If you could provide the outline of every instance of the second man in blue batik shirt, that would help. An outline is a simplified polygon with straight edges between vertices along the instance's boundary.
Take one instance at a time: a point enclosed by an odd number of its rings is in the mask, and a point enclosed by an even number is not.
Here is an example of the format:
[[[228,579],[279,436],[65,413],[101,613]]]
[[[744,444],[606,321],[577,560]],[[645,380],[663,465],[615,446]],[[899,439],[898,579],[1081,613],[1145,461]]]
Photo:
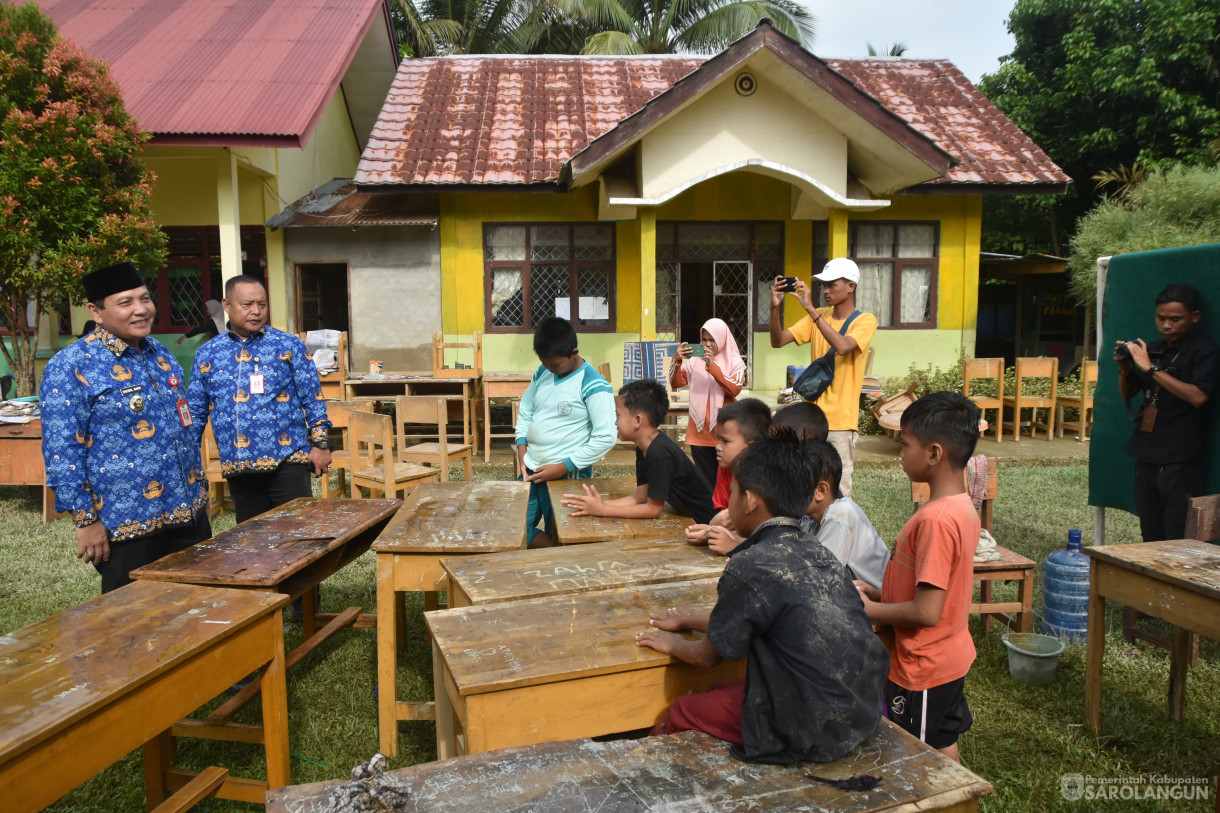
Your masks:
[[[242,522],[296,498],[312,496],[310,475],[325,476],[331,459],[327,438],[330,428],[318,374],[301,339],[266,324],[269,315],[267,291],[259,279],[242,274],[227,281],[222,305],[228,318],[227,330],[203,345],[196,354],[187,400],[200,435],[210,418],[238,522]]]

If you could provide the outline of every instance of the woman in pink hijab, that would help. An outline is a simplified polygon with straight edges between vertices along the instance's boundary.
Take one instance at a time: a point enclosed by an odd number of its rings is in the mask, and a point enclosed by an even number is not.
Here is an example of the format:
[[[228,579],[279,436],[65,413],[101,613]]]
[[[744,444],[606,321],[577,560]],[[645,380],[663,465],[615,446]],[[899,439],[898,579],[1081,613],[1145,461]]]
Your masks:
[[[745,364],[726,323],[717,317],[706,321],[701,330],[701,343],[704,355],[692,357],[693,348],[684,342],[678,347],[670,380],[671,386],[676,389],[689,384],[689,420],[686,431],[686,442],[696,466],[706,477],[710,486],[716,483],[718,466],[715,449],[717,438],[715,430],[717,414],[722,406],[735,400],[745,381]]]

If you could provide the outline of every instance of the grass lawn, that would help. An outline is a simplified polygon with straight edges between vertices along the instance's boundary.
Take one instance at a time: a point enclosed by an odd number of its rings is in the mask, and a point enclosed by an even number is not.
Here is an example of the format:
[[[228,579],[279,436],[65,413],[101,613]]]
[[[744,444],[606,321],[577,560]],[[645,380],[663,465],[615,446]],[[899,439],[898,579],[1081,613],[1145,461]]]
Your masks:
[[[1071,643],[1060,661],[1057,681],[1047,688],[1016,684],[1009,678],[1001,628],[970,622],[978,654],[967,681],[967,693],[976,723],[961,742],[963,763],[993,784],[996,793],[982,800],[983,811],[1213,810],[1220,724],[1205,698],[1220,695],[1220,646],[1204,640],[1199,667],[1189,673],[1187,719],[1173,724],[1167,713],[1168,653],[1154,648],[1135,648],[1121,641],[1119,611],[1112,605],[1108,611],[1102,739],[1095,739],[1082,731],[1085,646]],[[293,779],[300,783],[347,776],[350,768],[378,751],[374,630],[341,631],[288,675]],[[76,560],[71,524],[41,525],[37,505],[20,489],[0,489],[0,631],[8,632],[97,595],[99,580],[92,569]],[[1081,528],[1085,540],[1092,539],[1092,509],[1087,506],[1087,465],[1075,459],[1067,463],[1001,467],[994,525],[998,543],[1038,561],[1065,543],[1069,528]],[[1060,776],[1068,772],[1115,779],[1142,775],[1210,779],[1209,801],[1065,801],[1060,794]],[[65,797],[52,811],[144,811],[141,764],[136,751]],[[889,542],[911,512],[909,483],[897,466],[857,468],[854,495]],[[431,665],[424,639],[421,595],[409,596],[409,649],[398,670],[401,699],[431,698]],[[225,765],[237,776],[264,776],[255,746],[180,740],[180,762],[188,766]],[[352,605],[375,608],[373,556],[369,553],[323,585],[323,603],[329,611]],[[401,755],[390,767],[401,767],[435,758],[434,731],[432,723],[401,723]],[[1135,518],[1114,510],[1108,514],[1108,542],[1139,541]],[[478,466],[476,477],[507,478],[508,466]],[[245,810],[248,805],[208,800],[199,810]],[[255,701],[237,719],[255,723],[259,718]],[[287,628],[289,648],[301,640],[299,624]],[[231,513],[214,520],[216,531],[232,526]],[[1034,609],[1041,601],[1040,568]],[[607,469],[596,474],[618,475],[629,472]]]

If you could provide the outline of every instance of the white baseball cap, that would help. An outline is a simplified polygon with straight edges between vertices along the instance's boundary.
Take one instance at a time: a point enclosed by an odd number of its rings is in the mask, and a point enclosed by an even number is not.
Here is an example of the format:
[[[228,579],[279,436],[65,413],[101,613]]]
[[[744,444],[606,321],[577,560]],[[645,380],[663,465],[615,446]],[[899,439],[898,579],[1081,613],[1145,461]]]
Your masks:
[[[813,277],[824,282],[830,282],[842,278],[854,283],[858,284],[860,279],[859,268],[855,262],[847,258],[839,257],[830,260],[824,267],[821,273]]]

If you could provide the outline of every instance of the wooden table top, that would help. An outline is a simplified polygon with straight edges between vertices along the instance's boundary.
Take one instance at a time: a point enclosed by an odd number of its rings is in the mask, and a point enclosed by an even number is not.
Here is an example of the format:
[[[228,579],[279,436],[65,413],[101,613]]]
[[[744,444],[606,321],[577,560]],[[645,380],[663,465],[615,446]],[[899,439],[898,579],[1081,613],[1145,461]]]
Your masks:
[[[458,482],[425,482],[417,485],[371,547],[379,553],[489,553],[516,550],[524,548],[529,484],[513,481]]]
[[[484,382],[530,382],[536,371],[483,371],[482,376]]]
[[[693,519],[676,513],[667,502],[661,516],[654,519],[628,519],[612,517],[571,517],[571,510],[560,505],[563,494],[583,494],[582,485],[592,485],[609,500],[634,494],[637,488],[634,476],[617,478],[567,479],[551,481],[547,484],[556,522],[556,540],[562,544],[576,544],[592,542],[615,541],[637,537],[652,538],[683,539],[685,527],[693,523]]]
[[[702,732],[687,731],[672,735],[600,742],[579,739],[524,746],[417,765],[389,772],[408,794],[411,810],[423,813],[463,813],[474,810],[528,810],[540,813],[593,809],[605,811],[692,810],[743,813],[747,811],[859,811],[914,810],[929,811],[946,809],[993,792],[989,783],[884,720],[881,728],[850,757],[824,764],[800,763],[789,766],[744,763],[730,757],[728,745]],[[328,795],[344,781],[338,780],[270,790],[267,813],[322,813],[328,809]],[[807,774],[834,780],[865,773],[880,778],[881,785],[869,792],[845,792],[807,779]]]
[[[334,499],[300,498],[236,526],[212,538],[132,572],[132,578],[247,587],[274,587],[331,552],[341,548],[358,535],[390,520],[402,501],[397,499]]]
[[[632,539],[623,541],[521,551],[484,556],[443,559],[441,565],[474,605],[618,587],[719,577],[727,560],[704,546],[693,546],[683,542],[662,542],[650,539]]]
[[[1037,563],[1012,551],[997,545],[995,550],[1002,558],[986,562],[973,562],[973,571],[977,573],[1014,570],[1014,569],[1025,570],[1036,568]]]
[[[376,374],[366,374],[370,376],[376,375],[381,377],[368,377],[358,374],[345,380],[344,384],[365,384],[422,382],[427,383],[458,383],[467,382],[479,378],[480,374],[473,369],[452,371],[455,374],[444,376],[435,376],[432,371],[386,371]],[[396,378],[386,378],[393,375]]]
[[[633,636],[648,627],[649,614],[676,607],[685,612],[709,612],[716,602],[716,578],[554,596],[425,613],[426,624],[462,696],[548,682],[558,674],[570,679],[660,666],[679,662],[650,648],[637,647]]]
[[[1184,539],[1142,543],[1082,547],[1083,552],[1095,559],[1151,576],[1160,581],[1179,586],[1220,600],[1220,546],[1197,540]]]
[[[232,635],[287,602],[289,597],[271,592],[228,589],[176,583],[135,582],[16,631],[0,637],[0,757],[0,765],[63,730],[103,706],[132,691],[185,660],[200,649]]]

